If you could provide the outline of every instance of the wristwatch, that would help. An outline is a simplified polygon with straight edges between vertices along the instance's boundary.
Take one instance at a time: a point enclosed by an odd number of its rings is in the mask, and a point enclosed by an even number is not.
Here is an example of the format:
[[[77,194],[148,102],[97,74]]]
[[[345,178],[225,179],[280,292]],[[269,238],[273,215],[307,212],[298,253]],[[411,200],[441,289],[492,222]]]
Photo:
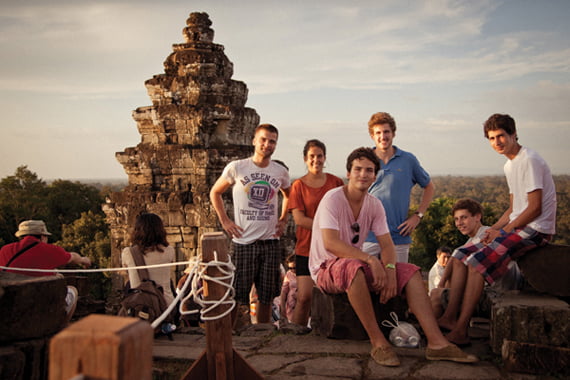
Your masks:
[[[421,220],[423,218],[424,214],[418,211],[417,211],[413,214],[417,215]]]

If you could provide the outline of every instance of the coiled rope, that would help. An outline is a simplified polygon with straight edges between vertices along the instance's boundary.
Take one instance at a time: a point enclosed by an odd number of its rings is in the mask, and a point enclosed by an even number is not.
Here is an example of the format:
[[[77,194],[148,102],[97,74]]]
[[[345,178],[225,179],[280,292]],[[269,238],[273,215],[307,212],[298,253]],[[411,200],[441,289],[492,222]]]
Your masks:
[[[188,276],[182,288],[166,310],[150,325],[154,328],[158,327],[172,311],[178,302],[182,299],[179,306],[179,310],[182,315],[194,314],[199,312],[203,321],[210,321],[222,318],[229,314],[234,308],[236,303],[234,299],[235,290],[232,286],[235,272],[235,268],[229,256],[227,262],[219,261],[217,252],[214,250],[214,260],[207,263],[203,263],[200,258],[196,257],[188,261],[171,263],[115,268],[77,269],[38,269],[11,267],[0,266],[0,269],[13,271],[30,272],[83,273],[113,272],[124,271],[130,269],[148,269],[172,266],[187,265],[189,269]],[[205,300],[203,294],[203,281],[214,282],[226,288],[224,295],[218,300]],[[191,297],[196,304],[200,306],[200,309],[188,310],[182,310],[184,303]],[[207,269],[212,268],[217,268],[222,275],[217,277],[212,277],[206,274]],[[227,305],[231,306],[224,311],[213,315],[213,311],[221,305]],[[192,289],[186,294],[189,285]]]

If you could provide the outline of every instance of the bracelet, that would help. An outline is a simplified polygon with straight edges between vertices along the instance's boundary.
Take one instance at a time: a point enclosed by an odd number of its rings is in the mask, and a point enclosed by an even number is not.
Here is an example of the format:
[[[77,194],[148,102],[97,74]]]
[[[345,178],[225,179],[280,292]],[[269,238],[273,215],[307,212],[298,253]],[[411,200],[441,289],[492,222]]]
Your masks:
[[[396,268],[395,264],[391,263],[389,263],[385,265],[385,268],[388,269],[396,269]]]
[[[504,229],[500,229],[500,231],[499,231],[501,235],[506,235],[507,234],[505,230]]]

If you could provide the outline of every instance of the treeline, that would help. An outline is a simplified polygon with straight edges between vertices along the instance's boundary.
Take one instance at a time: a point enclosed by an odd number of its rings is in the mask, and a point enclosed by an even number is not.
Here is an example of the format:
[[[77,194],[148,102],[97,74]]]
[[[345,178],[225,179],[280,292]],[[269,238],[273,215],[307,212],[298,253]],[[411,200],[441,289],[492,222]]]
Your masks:
[[[509,196],[508,187],[504,176],[467,177],[459,176],[438,176],[432,178],[436,189],[434,200],[425,216],[413,235],[413,244],[410,251],[410,261],[420,266],[424,269],[429,269],[435,260],[435,251],[439,246],[447,245],[453,248],[462,244],[468,239],[459,233],[455,227],[453,219],[450,213],[454,203],[461,198],[468,197],[479,201],[484,208],[483,224],[492,226],[509,206]],[[570,190],[570,175],[558,175],[554,177],[557,194],[557,217],[556,234],[552,243],[561,244],[570,244],[570,206],[568,197]],[[422,194],[421,189],[416,186],[412,192],[412,209],[417,208]]]
[[[110,263],[110,246],[109,229],[100,206],[110,192],[121,190],[115,185],[89,184],[64,180],[56,180],[48,184],[25,166],[16,169],[15,173],[0,180],[0,246],[18,240],[14,235],[21,221],[29,219],[41,219],[45,221],[48,229],[52,234],[50,241],[61,246],[70,251],[76,251],[91,258],[95,266],[108,267]],[[453,248],[463,244],[467,239],[456,230],[450,211],[453,205],[460,198],[469,197],[481,202],[484,208],[483,224],[492,225],[509,206],[508,188],[504,176],[469,177],[453,176],[438,176],[433,178],[436,189],[435,198],[422,221],[413,234],[413,243],[410,253],[410,261],[427,270],[435,260],[435,250],[442,245],[447,245]],[[570,244],[570,207],[568,195],[570,191],[570,175],[565,175],[554,176],[557,192],[558,207],[557,212],[557,233],[553,242],[559,244]],[[416,209],[421,197],[421,190],[416,186],[412,193],[412,212]],[[101,277],[102,283],[106,282],[105,278]],[[293,227],[290,232],[294,235]]]
[[[110,187],[102,186],[98,188],[94,186],[65,180],[56,180],[48,184],[25,166],[21,166],[16,169],[15,173],[0,180],[0,246],[18,240],[14,235],[20,222],[30,219],[43,220],[51,234],[49,241],[63,247],[68,251],[77,252],[92,259],[93,267],[109,267],[111,252],[109,230],[101,206],[107,194],[114,189]],[[111,280],[102,273],[89,274],[92,294],[96,299],[105,299]]]

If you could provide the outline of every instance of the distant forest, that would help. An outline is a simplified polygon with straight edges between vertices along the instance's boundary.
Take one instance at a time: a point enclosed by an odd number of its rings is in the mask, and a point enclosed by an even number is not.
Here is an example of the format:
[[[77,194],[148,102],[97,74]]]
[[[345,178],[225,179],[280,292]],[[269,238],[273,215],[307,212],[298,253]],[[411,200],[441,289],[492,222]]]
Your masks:
[[[461,198],[468,197],[481,202],[484,208],[484,224],[491,225],[497,220],[508,207],[509,203],[508,187],[504,176],[486,176],[478,177],[456,176],[437,176],[432,178],[436,189],[434,200],[413,236],[413,244],[410,253],[411,261],[425,269],[429,268],[435,260],[435,250],[442,245],[447,245],[453,248],[462,244],[467,239],[456,230],[450,211],[455,201]],[[557,219],[556,234],[552,243],[561,244],[570,244],[570,175],[555,175],[554,179],[557,193]],[[411,209],[415,210],[420,201],[422,190],[417,186],[412,190]]]

